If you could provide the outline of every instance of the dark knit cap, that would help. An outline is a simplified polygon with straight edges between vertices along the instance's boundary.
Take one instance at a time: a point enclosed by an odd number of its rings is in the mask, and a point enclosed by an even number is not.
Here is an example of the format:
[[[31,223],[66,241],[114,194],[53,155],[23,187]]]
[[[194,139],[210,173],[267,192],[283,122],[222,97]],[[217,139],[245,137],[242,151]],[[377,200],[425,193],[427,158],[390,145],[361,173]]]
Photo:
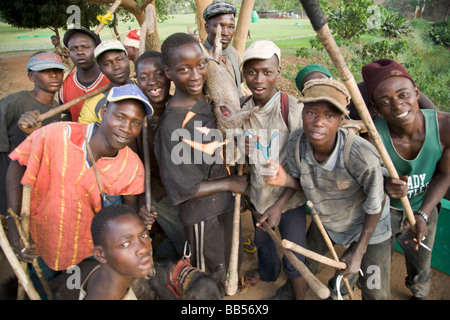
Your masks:
[[[203,13],[203,17],[205,21],[207,21],[211,18],[218,15],[225,14],[231,14],[235,15],[237,11],[236,7],[231,3],[226,1],[224,1],[218,0],[220,1],[215,1],[209,4],[205,9]]]
[[[92,38],[95,44],[95,46],[99,45],[101,41],[100,37],[93,31],[83,27],[84,28],[71,28],[66,31],[64,35],[63,42],[66,47],[68,47],[68,42],[71,36],[77,33],[82,33],[87,35]]]
[[[395,76],[402,76],[408,78],[415,86],[414,80],[404,67],[395,61],[390,59],[380,59],[362,67],[362,74],[369,96],[370,100],[373,101],[373,93],[376,88],[381,82],[387,78]]]

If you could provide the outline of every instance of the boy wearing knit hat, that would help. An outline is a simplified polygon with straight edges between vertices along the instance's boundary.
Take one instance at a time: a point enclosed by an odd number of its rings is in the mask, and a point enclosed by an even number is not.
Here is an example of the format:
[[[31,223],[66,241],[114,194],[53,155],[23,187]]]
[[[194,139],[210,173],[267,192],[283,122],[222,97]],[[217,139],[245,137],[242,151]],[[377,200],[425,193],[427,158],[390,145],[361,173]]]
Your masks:
[[[392,243],[396,240],[403,250],[405,254],[408,275],[406,279],[406,285],[411,291],[414,298],[423,299],[428,295],[430,288],[430,274],[431,252],[419,246],[422,242],[432,249],[436,231],[440,202],[450,185],[450,138],[448,134],[450,127],[450,114],[438,111],[419,109],[419,90],[410,74],[396,61],[388,59],[380,59],[364,66],[362,72],[371,102],[382,117],[374,121],[375,125],[401,179],[386,179],[385,189],[391,198],[391,220],[393,232]],[[416,234],[412,236],[409,230],[409,223],[405,216],[404,209],[399,198],[408,196],[416,222]],[[405,228],[401,227],[404,220]],[[413,242],[413,236],[417,241]]]
[[[390,299],[390,240],[389,197],[384,193],[382,165],[381,160],[376,150],[372,145],[349,130],[340,127],[348,111],[346,107],[350,99],[349,93],[343,84],[333,79],[316,79],[308,82],[303,89],[303,97],[299,99],[304,105],[302,115],[303,127],[291,134],[287,145],[289,175],[281,165],[270,163],[278,169],[277,174],[264,176],[267,183],[286,187],[276,203],[264,213],[257,225],[267,220],[272,221],[279,219],[282,207],[296,190],[303,191],[305,195],[314,205],[331,240],[346,249],[340,260],[346,263],[346,269],[337,271],[344,276],[357,273],[361,268],[363,275],[361,286],[363,299]],[[308,249],[324,255],[328,249],[316,224],[312,222],[308,229],[307,236]],[[312,272],[317,271],[317,262],[308,261]],[[375,268],[377,273],[376,285],[371,280]],[[330,280],[330,288],[335,284]]]
[[[241,74],[239,68],[241,61],[240,55],[234,47],[230,45],[235,33],[235,17],[237,10],[233,4],[227,1],[219,0],[211,3],[206,7],[203,13],[203,17],[205,21],[205,30],[208,35],[204,45],[210,50],[212,49],[216,35],[217,25],[221,25],[221,36],[222,50],[221,65],[225,67],[235,81],[240,97],[241,95],[241,81],[242,83]]]

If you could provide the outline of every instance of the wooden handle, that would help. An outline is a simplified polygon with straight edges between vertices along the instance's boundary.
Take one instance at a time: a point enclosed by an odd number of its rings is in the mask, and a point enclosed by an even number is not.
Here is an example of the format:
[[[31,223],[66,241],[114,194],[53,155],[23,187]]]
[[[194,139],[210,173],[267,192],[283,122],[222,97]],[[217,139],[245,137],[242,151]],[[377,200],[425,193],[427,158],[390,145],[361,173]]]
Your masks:
[[[241,194],[236,194],[235,197],[234,213],[233,218],[232,243],[229,266],[227,273],[226,288],[226,293],[231,296],[237,292],[238,284],[238,260],[239,256],[240,230],[240,216],[241,198]],[[243,164],[238,164],[238,175],[241,176],[243,175]]]
[[[280,237],[268,226],[267,222],[263,222],[262,226],[276,244],[282,251],[283,253],[297,270],[300,272],[309,286],[321,299],[325,299],[330,296],[330,292],[328,288],[316,278],[316,277],[291,251],[286,249],[282,246]],[[256,213],[251,210],[253,215],[258,219],[260,218]]]
[[[371,137],[375,146],[389,173],[392,178],[399,179],[399,176],[391,159],[381,139],[375,126],[359,89],[353,75],[348,68],[338,47],[330,31],[321,11],[317,0],[299,0],[307,13],[312,25],[338,72],[343,82],[347,88],[351,96],[355,106]],[[413,231],[416,232],[416,221],[410,204],[408,198],[405,196],[401,198],[402,204]]]
[[[318,213],[315,208],[313,204],[310,200],[307,200],[307,205],[311,212],[311,214],[314,220],[322,235],[324,240],[326,243],[329,250],[333,256],[335,260],[335,261],[339,261],[339,259],[335,250],[332,242],[319,217]],[[350,299],[353,300],[353,292],[347,278],[343,278],[344,283],[347,289]]]
[[[316,253],[303,247],[296,244],[286,239],[282,239],[282,246],[287,249],[291,250],[303,255],[304,256],[335,268],[340,269],[344,269],[346,268],[346,264],[342,262],[334,260],[322,255]]]
[[[5,232],[2,224],[0,222],[0,245],[6,257],[9,262],[21,285],[25,290],[28,296],[32,300],[41,300],[40,296],[36,291],[29,276],[27,272],[25,272],[16,256],[15,255],[13,250],[10,245]]]
[[[88,93],[82,96],[76,98],[64,104],[50,110],[38,116],[38,121],[42,122],[43,121],[66,110],[76,104],[87,99],[97,95],[101,93],[110,89],[112,85],[108,84],[104,86]],[[25,128],[24,129],[28,128],[28,126],[26,127],[21,126],[21,128]]]

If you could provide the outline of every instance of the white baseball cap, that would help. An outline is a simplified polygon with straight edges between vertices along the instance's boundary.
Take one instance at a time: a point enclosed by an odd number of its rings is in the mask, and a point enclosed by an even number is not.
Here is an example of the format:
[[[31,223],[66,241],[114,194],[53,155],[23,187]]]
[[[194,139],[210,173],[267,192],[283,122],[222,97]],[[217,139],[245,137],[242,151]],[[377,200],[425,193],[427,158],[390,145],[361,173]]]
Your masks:
[[[106,40],[104,41],[103,41],[95,48],[94,53],[94,60],[97,61],[99,56],[103,53],[107,51],[116,50],[125,52],[126,56],[128,57],[127,51],[126,50],[123,44],[118,40]]]
[[[249,60],[256,59],[265,60],[269,59],[274,55],[278,56],[279,63],[281,60],[281,52],[280,48],[271,41],[265,40],[258,40],[251,44],[245,51],[243,56],[243,60],[240,66],[241,71],[244,64]]]

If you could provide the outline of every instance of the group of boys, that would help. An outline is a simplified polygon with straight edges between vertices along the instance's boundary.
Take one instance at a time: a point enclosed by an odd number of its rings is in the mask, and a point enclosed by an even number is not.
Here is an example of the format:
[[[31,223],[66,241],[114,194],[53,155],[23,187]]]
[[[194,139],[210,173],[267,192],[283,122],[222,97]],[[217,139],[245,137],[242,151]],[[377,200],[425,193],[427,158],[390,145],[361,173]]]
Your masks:
[[[83,286],[81,299],[135,299],[129,285],[132,277],[144,277],[151,267],[151,246],[146,229],[156,221],[161,225],[178,257],[182,257],[185,241],[190,245],[193,265],[210,274],[220,265],[229,266],[235,194],[244,194],[249,210],[256,213],[254,242],[258,250],[258,269],[247,275],[257,281],[276,281],[283,267],[288,279],[275,298],[284,299],[304,299],[307,287],[303,277],[285,257],[280,261],[275,243],[260,227],[265,221],[273,228],[278,227],[282,238],[322,254],[328,250],[316,223],[306,226],[306,199],[313,203],[331,240],[346,249],[341,259],[348,267],[336,273],[347,277],[362,272],[359,282],[363,299],[390,299],[390,265],[395,238],[405,252],[408,275],[406,284],[416,298],[425,298],[430,290],[430,252],[421,247],[422,242],[432,249],[437,222],[439,204],[450,184],[450,140],[444,133],[450,126],[448,114],[419,108],[419,91],[409,73],[397,62],[385,58],[363,66],[362,73],[370,104],[381,116],[375,124],[401,178],[390,178],[376,149],[369,141],[340,126],[349,114],[350,96],[345,86],[331,77],[331,73],[322,65],[310,65],[299,71],[296,82],[301,95],[299,99],[279,91],[275,84],[281,72],[281,50],[271,41],[256,41],[246,49],[242,59],[230,44],[234,34],[236,7],[224,0],[210,3],[203,13],[208,37],[204,45],[211,49],[217,25],[221,24],[223,57],[219,61],[233,77],[243,108],[255,111],[244,121],[245,153],[248,159],[247,174],[241,176],[221,161],[180,162],[180,130],[192,137],[201,136],[200,144],[212,141],[217,128],[212,99],[202,92],[208,69],[198,40],[186,33],[174,33],[163,42],[161,52],[148,51],[136,58],[129,55],[130,50],[117,40],[103,41],[89,29],[69,29],[63,41],[77,70],[63,82],[64,65],[59,54],[38,51],[27,63],[28,78],[36,84],[34,90],[11,94],[0,101],[1,177],[3,215],[8,207],[20,214],[23,184],[32,185],[30,234],[34,244],[26,249],[13,222],[6,214],[11,245],[19,258],[27,262],[37,257],[52,275],[93,256],[101,263]],[[111,84],[108,91],[70,108],[69,113],[39,122],[37,117],[55,106],[54,97],[57,92],[61,104],[106,85]],[[150,148],[152,209],[147,211],[144,194],[144,142]],[[408,223],[399,198],[408,195],[416,222],[415,235],[403,228]],[[203,148],[189,147],[190,159],[204,159]],[[369,282],[373,265],[377,267],[379,282],[375,286]],[[314,273],[318,264],[296,254]],[[242,96],[240,88],[243,80],[251,92],[251,96]],[[136,80],[130,80],[130,58],[135,66]],[[146,120],[149,134],[144,138],[139,133]],[[26,136],[21,127],[39,128]],[[171,81],[176,89],[169,93]],[[238,256],[242,261],[242,242]],[[350,277],[354,286],[357,277]],[[335,279],[328,284],[333,288]]]

